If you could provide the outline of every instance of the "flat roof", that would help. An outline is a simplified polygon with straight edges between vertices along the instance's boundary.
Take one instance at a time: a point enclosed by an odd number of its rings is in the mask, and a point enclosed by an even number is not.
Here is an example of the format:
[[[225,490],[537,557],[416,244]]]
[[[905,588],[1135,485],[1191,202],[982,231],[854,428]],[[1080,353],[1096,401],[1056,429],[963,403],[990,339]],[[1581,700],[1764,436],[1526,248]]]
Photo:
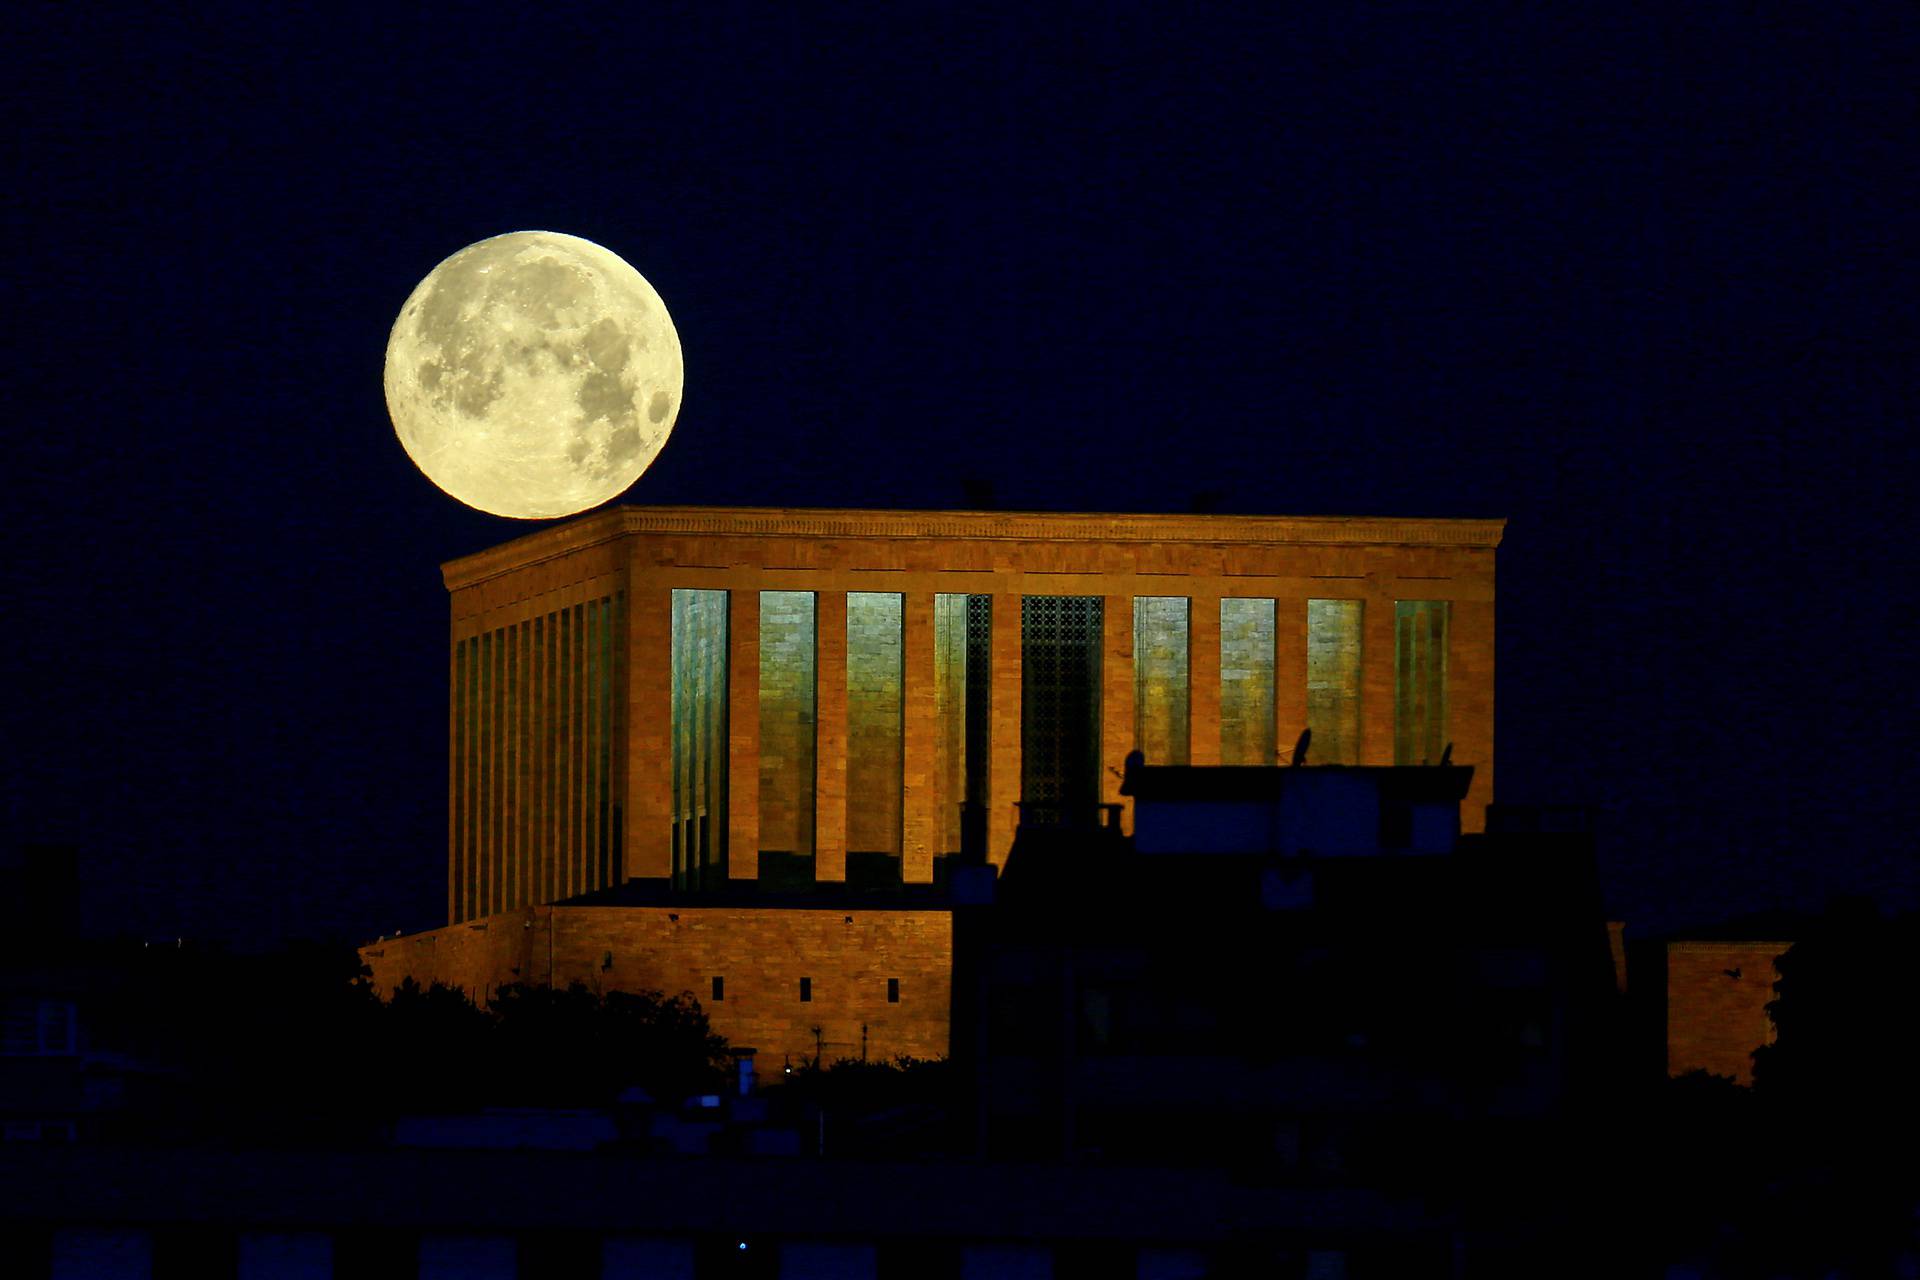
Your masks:
[[[1365,516],[1290,516],[676,506],[621,506],[598,511],[447,562],[441,567],[447,588],[457,589],[512,570],[631,535],[644,534],[897,540],[905,538],[1113,543],[1392,545],[1493,549],[1500,544],[1506,521],[1500,518],[1467,519]]]

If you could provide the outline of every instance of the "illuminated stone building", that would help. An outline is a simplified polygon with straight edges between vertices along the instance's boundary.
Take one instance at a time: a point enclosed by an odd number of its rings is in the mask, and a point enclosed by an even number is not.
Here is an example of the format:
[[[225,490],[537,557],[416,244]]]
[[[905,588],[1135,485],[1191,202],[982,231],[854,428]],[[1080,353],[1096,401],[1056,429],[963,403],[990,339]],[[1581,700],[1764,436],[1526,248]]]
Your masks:
[[[1149,764],[1285,764],[1306,727],[1312,764],[1436,764],[1450,742],[1453,761],[1475,767],[1463,819],[1471,831],[1493,793],[1494,557],[1504,522],[1471,520],[621,507],[538,532],[444,566],[451,603],[449,928],[369,949],[377,974],[488,985],[534,974],[693,990],[735,1041],[854,1045],[852,1032],[822,1036],[822,1019],[895,1029],[874,1052],[944,1052],[947,954],[951,924],[937,891],[964,850],[1000,864],[1020,823],[1127,822],[1120,786],[1124,758],[1138,746]],[[833,964],[812,928],[797,934],[795,909],[834,912],[848,944]]]

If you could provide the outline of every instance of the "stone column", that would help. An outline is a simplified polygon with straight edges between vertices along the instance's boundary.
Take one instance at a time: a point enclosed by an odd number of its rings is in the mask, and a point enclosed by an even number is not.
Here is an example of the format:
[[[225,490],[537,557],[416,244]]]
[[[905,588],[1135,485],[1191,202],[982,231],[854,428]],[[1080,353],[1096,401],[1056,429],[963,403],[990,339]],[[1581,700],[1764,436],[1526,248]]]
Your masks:
[[[1131,830],[1131,800],[1120,795],[1125,758],[1135,745],[1133,597],[1128,595],[1108,595],[1103,598],[1102,709],[1101,755],[1102,775],[1100,790],[1102,802],[1123,804],[1122,828]]]
[[[449,627],[449,758],[448,837],[449,863],[447,884],[448,924],[458,923],[467,916],[462,899],[466,888],[466,870],[462,860],[467,821],[465,809],[467,764],[462,737],[468,712],[463,685],[464,667],[463,642],[455,627]]]
[[[758,876],[759,828],[758,818],[760,725],[759,713],[760,607],[758,591],[736,589],[729,592],[729,651],[727,681],[728,717],[728,849],[729,879],[756,880]]]
[[[670,587],[660,579],[636,571],[632,593],[626,669],[629,673],[627,715],[628,739],[624,834],[628,876],[663,880],[671,876],[671,664],[672,600]]]
[[[583,821],[584,769],[587,736],[588,678],[584,610],[577,602],[562,605],[563,633],[566,637],[567,703],[565,714],[568,731],[564,744],[566,789],[562,803],[564,867],[563,897],[583,892],[587,887],[584,879],[586,843]]]
[[[1447,737],[1454,743],[1453,762],[1475,767],[1472,784],[1461,811],[1462,831],[1477,832],[1484,830],[1485,806],[1494,799],[1494,605],[1491,599],[1455,599],[1452,604],[1449,625]]]
[[[989,711],[991,743],[989,773],[988,857],[997,866],[1003,865],[1012,842],[1021,790],[1021,739],[1022,651],[1021,594],[995,593],[992,598],[991,660],[992,682]]]
[[[1275,600],[1275,652],[1274,672],[1276,760],[1291,761],[1294,745],[1307,724],[1307,601],[1305,597],[1283,597]],[[1310,747],[1308,758],[1311,763],[1315,757]]]
[[[1362,619],[1361,738],[1360,762],[1364,765],[1393,765],[1396,706],[1395,601],[1393,589],[1376,574],[1368,574]]]
[[[1205,590],[1196,590],[1190,595],[1189,616],[1189,699],[1190,715],[1189,760],[1193,766],[1214,766],[1220,763],[1220,716],[1221,672],[1220,595],[1217,587]]]
[[[938,727],[936,722],[934,594],[912,591],[903,597],[903,720],[902,879],[907,883],[931,883],[933,876],[934,845],[939,828],[936,809],[940,788],[936,770]]]
[[[628,649],[630,630],[630,584],[623,575],[616,595],[612,647],[608,655],[613,689],[612,721],[607,730],[610,737],[608,800],[617,810],[609,814],[610,884],[619,885],[632,873],[625,865],[624,835],[626,820],[624,782],[628,775],[627,720],[625,710],[630,673]],[[536,763],[530,778],[534,787],[536,822],[543,811],[544,795],[540,778],[541,740],[545,732],[541,694],[546,651],[543,632],[540,644],[536,645],[534,670],[535,712],[533,727]],[[542,868],[537,860],[535,868],[536,887],[542,884]],[[536,859],[543,857],[542,841],[536,845]],[[537,901],[550,901],[542,892]]]
[[[815,881],[845,881],[847,806],[846,766],[848,741],[847,686],[847,601],[845,591],[819,591],[815,597],[816,708],[815,763]]]

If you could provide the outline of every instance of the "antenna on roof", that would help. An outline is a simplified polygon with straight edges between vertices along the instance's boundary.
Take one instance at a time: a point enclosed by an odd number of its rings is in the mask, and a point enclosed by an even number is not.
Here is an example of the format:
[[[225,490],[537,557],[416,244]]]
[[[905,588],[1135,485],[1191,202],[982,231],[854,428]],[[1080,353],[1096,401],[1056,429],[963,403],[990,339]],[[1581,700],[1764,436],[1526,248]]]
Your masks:
[[[1290,763],[1294,768],[1305,764],[1311,737],[1311,731],[1310,727],[1303,730],[1296,742]]]
[[[1451,765],[1451,755],[1453,748],[1453,742],[1448,742],[1445,746],[1439,762],[1440,766],[1445,767]]]

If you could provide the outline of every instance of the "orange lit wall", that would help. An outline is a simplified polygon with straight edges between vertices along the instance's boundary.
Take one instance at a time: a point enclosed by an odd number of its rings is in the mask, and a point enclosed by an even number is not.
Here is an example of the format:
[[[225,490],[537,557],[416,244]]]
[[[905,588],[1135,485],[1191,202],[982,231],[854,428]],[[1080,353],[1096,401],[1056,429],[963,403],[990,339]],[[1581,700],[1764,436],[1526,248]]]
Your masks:
[[[735,1045],[757,1048],[763,1073],[787,1057],[796,1063],[820,1050],[828,1060],[861,1056],[863,1029],[868,1057],[943,1057],[947,1054],[952,953],[951,914],[936,910],[858,910],[799,908],[530,907],[370,945],[360,950],[383,997],[410,975],[423,986],[436,982],[462,988],[482,1002],[499,986],[520,982],[565,986],[577,980],[597,990],[691,991],[707,1012],[714,1029]],[[888,979],[899,979],[899,1002],[888,1001]],[[723,978],[724,998],[712,1000],[713,978]],[[800,1000],[801,978],[810,978],[811,1001]]]
[[[941,595],[980,594],[993,600],[987,855],[998,863],[1011,845],[1021,771],[1021,598],[1032,595],[1096,596],[1103,600],[1101,759],[1106,802],[1117,803],[1122,763],[1135,742],[1134,600],[1145,596],[1186,600],[1190,762],[1217,765],[1237,723],[1222,694],[1240,688],[1223,668],[1222,601],[1271,602],[1272,624],[1258,754],[1284,759],[1307,720],[1309,602],[1357,602],[1359,643],[1347,681],[1358,704],[1353,741],[1328,745],[1362,765],[1395,762],[1396,610],[1402,602],[1446,602],[1445,725],[1455,762],[1475,766],[1462,827],[1475,832],[1493,795],[1494,561],[1503,521],[1306,517],[619,507],[546,529],[443,566],[451,603],[449,858],[449,920],[472,920],[673,872],[671,613],[675,589],[727,591],[728,690],[723,745],[730,784],[709,820],[725,839],[731,878],[756,879],[762,838],[760,763],[781,744],[761,730],[761,591],[814,592],[817,601],[814,877],[832,883],[877,821],[899,849],[904,883],[933,882],[935,856],[953,852],[954,814],[944,810],[934,609]],[[858,732],[859,676],[847,668],[848,593],[897,594],[902,612],[899,782],[880,798],[850,773],[849,736]]]
[[[1670,1076],[1698,1070],[1729,1077],[1744,1085],[1753,1083],[1752,1051],[1774,1039],[1774,1029],[1765,1007],[1774,997],[1773,984],[1778,978],[1773,962],[1792,944],[1774,941],[1678,941],[1667,944],[1667,1063]]]

